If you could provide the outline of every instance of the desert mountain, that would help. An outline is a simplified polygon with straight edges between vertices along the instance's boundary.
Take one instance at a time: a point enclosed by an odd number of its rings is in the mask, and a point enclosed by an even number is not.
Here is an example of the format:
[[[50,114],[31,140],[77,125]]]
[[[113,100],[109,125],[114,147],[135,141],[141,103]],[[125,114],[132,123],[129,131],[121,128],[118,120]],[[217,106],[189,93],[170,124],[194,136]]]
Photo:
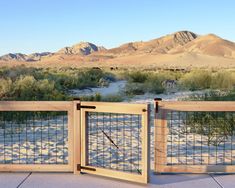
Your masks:
[[[207,34],[209,35],[201,36],[197,38],[191,42],[187,44],[182,46],[175,49],[175,52],[179,53],[188,52],[194,53],[197,54],[203,54],[213,56],[225,57],[230,58],[235,58],[235,43],[231,42],[232,41],[225,40],[213,34]]]
[[[82,42],[80,43],[79,43],[70,47],[65,47],[58,51],[57,53],[61,54],[74,55],[88,55],[94,52],[106,50],[105,49],[104,47],[95,46],[97,45],[87,42]]]
[[[189,31],[180,31],[159,38],[148,41],[130,42],[115,48],[107,49],[88,42],[82,42],[70,47],[66,47],[54,53],[37,53],[29,55],[21,54],[8,54],[0,57],[2,63],[11,61],[16,62],[25,62],[32,61],[40,63],[41,66],[53,65],[58,66],[77,66],[81,67],[88,66],[103,66],[134,67],[138,66],[145,67],[206,67],[219,67],[235,67],[235,43],[221,38],[213,34],[203,35],[199,35]]]
[[[165,54],[169,52],[170,50],[180,46],[183,46],[188,43],[192,41],[198,37],[198,35],[192,32],[186,31],[181,31],[171,34],[172,35],[167,35],[163,37],[145,42],[133,42],[122,45],[120,47],[111,49],[107,51],[108,53],[121,55],[119,54],[149,54],[147,53],[156,54]]]
[[[18,61],[26,61],[27,55],[19,53],[16,53],[12,54],[14,53],[10,53],[5,55],[4,55],[0,57],[0,60],[7,61],[15,60]]]
[[[37,61],[42,60],[42,58],[48,57],[52,55],[53,55],[53,53],[47,52],[44,52],[40,53],[35,53],[27,55],[27,61]]]
[[[40,61],[42,58],[51,56],[53,54],[49,52],[44,52],[42,53],[35,53],[27,55],[26,54],[18,53],[11,53],[1,56],[0,59],[2,61],[24,61],[28,62],[33,61]]]

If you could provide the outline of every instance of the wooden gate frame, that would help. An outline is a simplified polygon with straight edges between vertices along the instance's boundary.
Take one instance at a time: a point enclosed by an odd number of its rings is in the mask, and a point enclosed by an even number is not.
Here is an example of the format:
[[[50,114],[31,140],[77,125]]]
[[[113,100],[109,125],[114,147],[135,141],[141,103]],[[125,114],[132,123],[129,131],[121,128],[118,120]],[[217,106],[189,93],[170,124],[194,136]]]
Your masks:
[[[79,100],[72,101],[0,101],[0,111],[67,111],[68,115],[68,164],[0,164],[0,171],[21,171],[28,172],[26,171],[35,172],[74,172],[74,174],[80,174],[80,172],[84,172],[115,178],[137,182],[142,183],[146,183],[149,181],[150,151],[150,142],[149,144],[150,134],[149,122],[150,106],[147,104],[132,104],[118,103],[96,102],[82,102]],[[96,168],[96,171],[90,171],[81,167],[86,166],[86,135],[83,134],[85,130],[86,120],[86,112],[96,112],[119,113],[123,113],[141,115],[142,117],[142,130],[141,134],[142,140],[142,175],[137,175],[113,170],[109,170],[100,168]],[[95,109],[90,109],[82,108],[85,106],[95,106]],[[93,166],[90,168],[94,168]]]
[[[36,172],[34,171],[41,172],[73,172],[74,170],[74,141],[73,143],[74,138],[73,134],[74,130],[74,110],[73,112],[74,102],[72,101],[1,101],[0,104],[0,111],[67,111],[68,115],[68,164],[0,164],[0,171],[25,171]]]
[[[168,111],[205,111],[203,112],[210,111],[214,111],[218,112],[220,111],[224,112],[235,111],[235,101],[228,101],[224,102],[220,101],[176,101],[162,101],[159,99],[155,99],[155,123],[154,139],[155,137],[154,150],[155,154],[154,167],[156,173],[179,173],[205,173],[212,172],[235,173],[235,165],[167,165],[167,139],[168,131],[166,115]]]
[[[149,161],[150,153],[149,146],[150,148],[149,139],[149,111],[150,113],[149,105],[145,104],[131,104],[119,103],[97,102],[81,102],[79,108],[77,108],[77,116],[81,116],[81,123],[79,127],[82,128],[78,130],[76,127],[75,131],[77,132],[75,138],[79,138],[79,135],[81,135],[81,143],[79,140],[75,141],[75,148],[80,150],[81,154],[81,157],[75,155],[75,173],[84,172],[91,174],[99,175],[114,178],[131,181],[142,183],[147,183],[149,180]],[[129,173],[118,171],[107,169],[99,168],[92,166],[88,166],[86,157],[87,153],[86,146],[86,134],[84,134],[86,131],[86,112],[91,112],[122,113],[142,115],[142,129],[143,127],[142,136],[142,175],[131,174]],[[87,107],[89,106],[95,106],[95,109],[83,108],[81,107]],[[89,170],[90,169],[95,169],[95,171]],[[77,119],[79,118],[74,118]]]

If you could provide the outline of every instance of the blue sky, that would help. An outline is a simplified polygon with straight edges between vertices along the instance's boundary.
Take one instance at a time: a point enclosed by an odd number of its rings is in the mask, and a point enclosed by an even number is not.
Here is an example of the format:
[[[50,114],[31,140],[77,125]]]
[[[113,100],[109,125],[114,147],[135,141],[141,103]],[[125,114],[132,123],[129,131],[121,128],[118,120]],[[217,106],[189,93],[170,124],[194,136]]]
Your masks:
[[[99,45],[103,45],[108,48],[114,47],[129,41],[136,41],[153,39],[179,30],[189,30],[201,34],[214,33],[224,38],[235,41],[235,0],[131,0],[36,0],[0,0],[0,55],[11,52],[18,52],[27,53],[47,51],[56,51],[62,47],[67,46],[83,41],[88,41]]]

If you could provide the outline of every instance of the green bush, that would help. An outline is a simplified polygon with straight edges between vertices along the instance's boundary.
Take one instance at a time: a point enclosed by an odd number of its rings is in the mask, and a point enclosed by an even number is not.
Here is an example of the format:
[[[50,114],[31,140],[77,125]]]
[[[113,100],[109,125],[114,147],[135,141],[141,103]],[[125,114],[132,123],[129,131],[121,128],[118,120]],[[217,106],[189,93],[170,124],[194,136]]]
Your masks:
[[[142,83],[127,83],[124,90],[124,93],[129,96],[137,95],[141,95],[145,94],[146,90],[145,89],[145,85]]]
[[[84,96],[80,96],[79,98],[83,101],[96,101],[111,102],[122,102],[124,100],[122,96],[118,94],[114,95],[115,94],[111,95],[103,96],[99,93],[94,94],[96,95]]]
[[[0,98],[3,100],[8,98],[11,92],[12,88],[12,83],[11,79],[7,78],[9,79],[0,79]]]
[[[188,117],[187,122],[187,126],[191,133],[194,133],[207,136],[208,137],[207,142],[208,145],[212,144],[216,146],[217,146],[226,141],[229,137],[229,136],[233,136],[233,133],[235,129],[235,119],[232,113],[218,112],[194,112],[193,114],[186,116]]]
[[[181,77],[180,81],[179,81],[182,88],[191,90],[192,91],[203,89],[207,89],[211,87],[212,75],[213,74],[209,71],[201,70],[198,70],[187,73],[183,76]]]
[[[22,76],[14,82],[13,85],[11,93],[11,98],[15,100],[62,100],[66,98],[64,94],[60,93],[55,87],[54,81],[50,81],[46,79],[40,80],[37,81],[33,76]]]
[[[81,101],[101,101],[101,94],[99,93],[94,94],[96,95],[83,96],[79,96],[79,97]]]
[[[125,93],[130,96],[133,95],[141,95],[147,92],[158,94],[163,93],[165,90],[166,89],[163,84],[164,81],[167,80],[177,79],[179,75],[174,73],[171,73],[167,71],[163,71],[165,72],[152,73],[154,72],[143,73],[139,72],[133,72],[128,74],[129,78],[126,79],[128,79],[128,83],[125,88]]]
[[[147,73],[143,73],[143,72],[138,71],[136,72],[131,72],[127,75],[128,77],[128,81],[130,82],[139,83],[143,83],[148,79],[148,75]]]
[[[119,94],[110,94],[112,95],[108,95],[104,97],[102,97],[102,101],[109,102],[122,102],[124,100],[123,96],[122,96]]]
[[[197,90],[206,89],[212,89],[229,90],[233,89],[233,88],[235,84],[235,74],[229,71],[225,71],[213,72],[206,70],[195,70],[182,76],[180,80],[180,86],[184,89],[188,89],[193,91]]]
[[[215,73],[212,77],[211,88],[214,89],[229,90],[233,89],[233,88],[235,84],[235,75],[233,73],[226,71],[222,71]]]
[[[156,74],[149,76],[148,80],[146,81],[146,85],[147,89],[146,90],[151,93],[159,94],[164,92],[166,88],[164,88],[163,82],[168,79],[167,75],[162,74],[158,73],[160,74]]]
[[[207,92],[203,94],[198,95],[194,94],[184,99],[185,100],[202,101],[235,101],[235,90],[228,91],[224,92],[222,92],[218,90],[214,90]]]
[[[42,68],[36,68],[21,66],[14,67],[4,67],[0,68],[0,94],[1,100],[68,100],[72,98],[68,94],[68,89],[81,89],[89,87],[107,86],[110,82],[115,80],[115,76],[113,74],[105,72],[100,69],[87,69],[65,68],[58,69]]]

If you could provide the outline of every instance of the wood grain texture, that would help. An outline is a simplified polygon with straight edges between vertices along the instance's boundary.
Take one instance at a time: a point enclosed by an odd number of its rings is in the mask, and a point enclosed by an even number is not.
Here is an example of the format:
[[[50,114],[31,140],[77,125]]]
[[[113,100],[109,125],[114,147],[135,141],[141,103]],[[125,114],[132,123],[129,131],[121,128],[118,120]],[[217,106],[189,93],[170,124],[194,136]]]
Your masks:
[[[68,164],[61,165],[59,164],[1,164],[0,167],[0,171],[28,171],[49,172],[73,172],[74,170],[74,138],[73,134],[74,130],[74,119],[73,102],[69,101],[0,101],[0,111],[66,111],[68,115]]]
[[[131,181],[141,183],[146,183],[149,181],[150,151],[149,137],[150,133],[149,122],[149,115],[150,109],[149,105],[145,104],[133,104],[117,103],[89,102],[81,102],[81,105],[88,106],[96,106],[96,109],[81,109],[81,140],[82,146],[81,144],[82,149],[81,154],[81,164],[86,167],[95,169],[95,171],[87,170],[82,168],[82,172],[104,176],[119,179]],[[141,136],[142,142],[142,158],[141,162],[142,166],[142,174],[140,175],[119,171],[91,166],[88,165],[87,156],[88,158],[87,151],[87,119],[86,117],[88,112],[101,112],[127,114],[136,114],[141,115],[142,119],[142,132]]]

